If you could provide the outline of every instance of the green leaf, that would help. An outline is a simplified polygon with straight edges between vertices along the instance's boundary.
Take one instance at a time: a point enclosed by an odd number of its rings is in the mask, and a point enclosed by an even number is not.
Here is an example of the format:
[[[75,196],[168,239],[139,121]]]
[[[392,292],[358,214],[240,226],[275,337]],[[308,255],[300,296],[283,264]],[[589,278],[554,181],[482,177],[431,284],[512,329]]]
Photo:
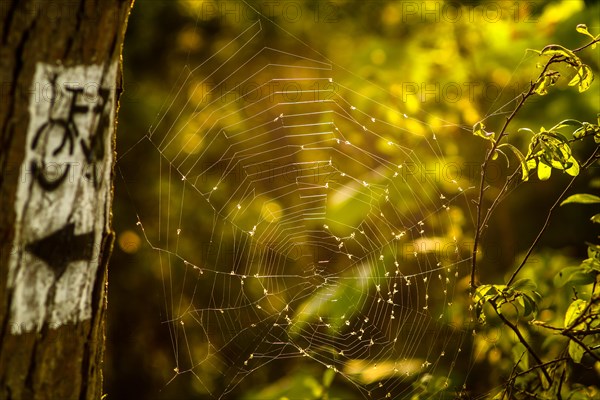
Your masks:
[[[582,80],[579,85],[579,92],[583,92],[589,89],[594,78],[594,75],[591,68],[587,65],[583,65],[583,68],[585,72],[585,76]]]
[[[554,278],[554,285],[557,287],[562,287],[568,283],[572,285],[585,285],[593,282],[595,274],[591,273],[589,269],[581,266],[572,266],[563,268],[558,272]]]
[[[577,72],[575,76],[571,80],[567,85],[572,86],[578,85],[578,89],[580,93],[588,90],[591,85],[593,81],[594,77],[593,73],[591,69],[588,65],[583,64],[577,68]]]
[[[523,296],[524,306],[524,312],[523,316],[526,317],[530,316],[533,312],[534,307],[530,298],[526,296]]]
[[[594,396],[596,392],[589,393],[587,388],[583,387],[583,385],[574,384],[572,390],[573,391],[567,392],[568,396],[568,397],[565,398],[568,400],[594,400],[595,398]],[[565,394],[562,395],[565,396]]]
[[[548,94],[548,88],[556,83],[560,75],[557,71],[548,71],[536,81],[534,88],[534,92],[542,96]]]
[[[485,125],[481,122],[477,122],[473,127],[473,135],[478,136],[490,141],[494,142],[494,133],[485,131]]]
[[[542,181],[548,180],[550,178],[552,169],[551,166],[550,166],[543,162],[539,162],[537,169],[537,174],[538,178]]]
[[[557,140],[560,144],[567,144],[568,140],[566,137],[558,132],[551,130],[548,131],[543,133],[546,136],[552,137],[552,138]]]
[[[575,158],[573,157],[572,156],[569,160],[569,163],[571,163],[571,166],[564,171],[571,176],[576,176],[579,174],[580,170],[579,164]]]
[[[591,124],[587,122],[583,122],[581,127],[574,131],[573,133],[573,137],[577,139],[582,138],[582,137],[594,134],[596,135],[600,134],[600,126],[598,125]]]
[[[542,55],[553,57],[564,57],[564,61],[570,66],[576,70],[576,74],[569,83],[570,86],[578,85],[579,92],[583,92],[589,89],[594,78],[593,73],[590,67],[582,63],[579,57],[572,51],[560,45],[553,44],[544,47],[540,53]],[[547,89],[558,80],[558,73],[555,71],[548,71],[544,76],[540,77],[536,83],[534,88],[534,92],[544,96],[547,92]],[[587,28],[584,24],[577,29],[587,32]]]
[[[531,135],[535,135],[535,132],[529,128],[519,128],[518,131],[519,132],[523,131],[526,132],[530,133]]]
[[[549,166],[556,169],[563,170],[571,167],[572,163],[570,161],[572,157],[570,147],[563,136],[549,132],[544,132],[542,141],[540,143],[542,147],[542,161]]]
[[[594,223],[600,223],[600,214],[596,214],[589,219]]]
[[[537,305],[533,299],[530,296],[523,294],[522,298],[523,300],[524,314],[522,316],[527,317],[531,315],[535,316],[537,313]]]
[[[499,292],[496,286],[500,286],[505,287],[504,285],[496,285],[486,284],[478,287],[475,292],[473,299],[476,302],[484,302],[486,299],[495,295]]]
[[[577,67],[576,73],[573,78],[569,81],[568,85],[570,86],[574,86],[579,84],[585,77],[585,71],[583,68],[583,66],[582,66],[578,68]]]
[[[576,27],[576,31],[589,37],[592,39],[596,39],[595,38],[591,33],[589,33],[587,25],[583,24],[578,24]]]
[[[498,154],[500,154],[505,158],[507,165],[507,167],[510,167],[510,161],[507,155],[501,150],[497,148],[496,149],[494,156],[496,156],[491,158],[494,160],[498,158]]]
[[[584,349],[575,342],[571,340],[569,343],[569,354],[573,360],[577,363],[580,363],[582,358],[585,353]]]
[[[588,257],[591,258],[599,258],[600,254],[600,245],[595,244],[591,243],[586,243],[588,246],[588,251],[587,249]]]
[[[581,62],[577,56],[570,50],[560,45],[555,44],[551,44],[546,46],[541,50],[540,55],[551,56],[549,57],[558,56],[562,56],[569,60],[578,64],[581,64]]]
[[[524,279],[520,279],[513,283],[512,288],[516,290],[523,291],[531,291],[536,289],[537,287],[536,283],[532,280],[528,278],[522,278]]]
[[[521,166],[522,174],[522,179],[523,181],[527,181],[529,177],[529,171],[530,169],[527,162],[525,156],[521,153],[522,152],[513,145],[509,143],[503,143],[496,147],[499,149],[505,147],[509,148],[517,157],[519,160]],[[526,129],[528,128],[524,128],[522,129]]]
[[[582,194],[577,194],[570,196],[566,199],[560,204],[561,206],[567,204],[572,203],[587,204],[591,204],[600,203],[600,197],[590,194],[580,193]]]
[[[570,304],[565,314],[565,318],[564,325],[565,328],[570,328],[573,323],[582,315],[586,308],[587,302],[581,299],[577,299]]]
[[[595,273],[592,272],[588,270],[589,271],[581,271],[571,275],[569,279],[569,283],[573,285],[587,285],[593,283],[595,279]]]
[[[588,273],[592,272],[591,273],[590,275],[595,275],[595,273],[600,273],[600,260],[596,257],[590,257],[582,262],[580,266],[585,271]],[[590,249],[588,247],[588,253]]]
[[[550,131],[553,131],[568,126],[580,127],[584,124],[582,122],[577,120],[571,119],[567,119],[560,122],[550,129]]]

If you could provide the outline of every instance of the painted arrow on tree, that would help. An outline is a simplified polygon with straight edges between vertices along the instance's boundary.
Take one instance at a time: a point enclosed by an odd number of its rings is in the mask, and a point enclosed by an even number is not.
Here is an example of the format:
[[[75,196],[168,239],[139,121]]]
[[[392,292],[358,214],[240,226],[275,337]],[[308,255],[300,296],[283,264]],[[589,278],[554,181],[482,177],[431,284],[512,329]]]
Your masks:
[[[62,228],[41,239],[26,245],[26,250],[42,260],[52,269],[55,274],[57,280],[61,277],[70,263],[75,261],[86,260],[90,261],[93,254],[94,235],[94,231],[78,235],[75,234],[75,223],[69,223]]]

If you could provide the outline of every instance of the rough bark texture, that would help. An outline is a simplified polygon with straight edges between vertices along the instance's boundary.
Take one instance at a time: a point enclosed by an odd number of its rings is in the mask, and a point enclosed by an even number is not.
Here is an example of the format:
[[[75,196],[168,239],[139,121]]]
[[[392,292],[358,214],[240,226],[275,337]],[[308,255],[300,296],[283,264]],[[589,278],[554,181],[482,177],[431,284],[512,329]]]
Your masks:
[[[60,64],[66,67],[78,65],[111,65],[120,59],[122,42],[127,19],[133,0],[0,0],[0,396],[0,400],[35,399],[99,399],[102,394],[102,366],[104,342],[104,321],[106,304],[107,265],[113,241],[113,232],[108,228],[103,231],[97,271],[92,294],[92,318],[64,325],[56,329],[45,324],[41,330],[15,334],[11,333],[9,318],[13,293],[8,285],[8,266],[15,236],[15,194],[25,153],[26,139],[30,119],[29,110],[32,82],[37,63]],[[110,227],[110,214],[107,214],[106,226]],[[117,88],[115,107],[120,93]]]

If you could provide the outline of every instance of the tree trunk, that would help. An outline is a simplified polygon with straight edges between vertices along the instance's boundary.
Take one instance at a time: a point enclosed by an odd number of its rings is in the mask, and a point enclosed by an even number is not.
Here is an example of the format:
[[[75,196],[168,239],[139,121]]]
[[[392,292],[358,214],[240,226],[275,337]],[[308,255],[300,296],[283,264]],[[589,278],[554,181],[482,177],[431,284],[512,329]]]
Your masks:
[[[107,265],[112,247],[111,215],[115,118],[121,89],[120,55],[127,19],[133,0],[6,0],[0,2],[0,400],[33,399],[99,399],[102,394],[102,368],[106,303]]]

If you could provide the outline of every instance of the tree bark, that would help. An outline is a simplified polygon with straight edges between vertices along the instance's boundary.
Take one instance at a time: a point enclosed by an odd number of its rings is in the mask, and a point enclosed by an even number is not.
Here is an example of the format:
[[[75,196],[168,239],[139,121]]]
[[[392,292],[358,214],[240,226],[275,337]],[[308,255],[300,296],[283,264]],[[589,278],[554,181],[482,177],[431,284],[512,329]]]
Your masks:
[[[99,399],[102,395],[102,372],[107,284],[107,265],[114,237],[111,227],[111,215],[115,119],[121,89],[121,51],[126,24],[133,0],[0,0],[0,400],[35,399]]]

